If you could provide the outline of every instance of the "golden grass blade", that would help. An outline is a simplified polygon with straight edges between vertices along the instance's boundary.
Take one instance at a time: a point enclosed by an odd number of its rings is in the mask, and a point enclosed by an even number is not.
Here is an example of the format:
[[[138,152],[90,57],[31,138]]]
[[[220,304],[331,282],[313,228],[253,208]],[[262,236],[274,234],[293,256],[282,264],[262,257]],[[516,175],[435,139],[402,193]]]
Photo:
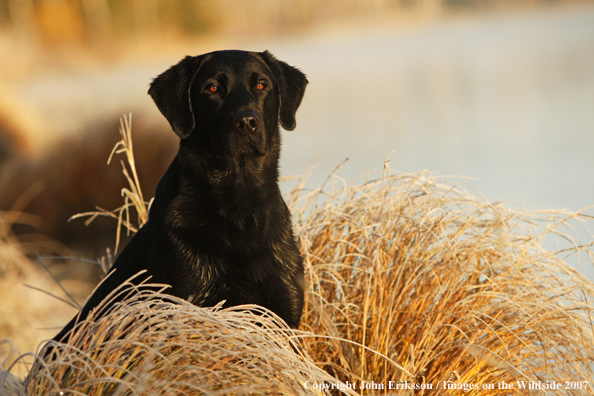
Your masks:
[[[132,116],[130,113],[128,116],[124,115],[120,120],[120,131],[121,140],[115,144],[109,156],[107,163],[110,164],[112,159],[115,154],[125,154],[126,163],[123,159],[120,162],[124,176],[128,183],[128,188],[123,188],[121,193],[124,198],[124,205],[111,211],[97,207],[97,211],[87,212],[74,215],[69,220],[85,217],[90,217],[85,221],[85,225],[88,225],[99,216],[104,216],[113,218],[117,220],[116,233],[116,239],[114,252],[117,253],[120,245],[121,227],[125,226],[127,235],[131,233],[136,233],[138,229],[144,225],[148,219],[148,211],[150,203],[145,202],[143,196],[135,165],[131,132],[132,124]],[[137,215],[137,225],[132,224],[130,217],[130,207],[135,208]],[[125,212],[125,220],[121,212]]]

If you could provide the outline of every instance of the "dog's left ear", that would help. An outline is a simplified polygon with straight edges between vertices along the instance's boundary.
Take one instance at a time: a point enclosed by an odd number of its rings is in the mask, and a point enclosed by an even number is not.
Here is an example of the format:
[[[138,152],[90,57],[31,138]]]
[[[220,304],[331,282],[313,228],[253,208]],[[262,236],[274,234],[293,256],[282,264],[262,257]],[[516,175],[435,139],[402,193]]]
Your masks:
[[[260,54],[273,73],[277,81],[280,98],[280,102],[279,117],[281,126],[286,130],[290,131],[295,129],[296,125],[295,116],[297,110],[302,100],[308,82],[306,76],[298,69],[278,60],[269,51],[265,51]]]
[[[187,55],[183,60],[155,78],[151,84],[148,92],[161,112],[169,122],[173,130],[181,139],[185,139],[191,134],[195,127],[195,120],[191,103],[190,89],[196,73],[203,59],[203,56],[192,57]]]

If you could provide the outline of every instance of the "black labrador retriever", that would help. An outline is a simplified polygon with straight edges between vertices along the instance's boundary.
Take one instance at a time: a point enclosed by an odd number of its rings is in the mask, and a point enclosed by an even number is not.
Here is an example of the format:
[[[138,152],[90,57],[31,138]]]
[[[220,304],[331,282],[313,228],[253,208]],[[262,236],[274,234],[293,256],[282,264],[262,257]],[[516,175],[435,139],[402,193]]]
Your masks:
[[[134,284],[150,278],[150,282],[171,285],[167,292],[199,306],[213,306],[226,299],[225,306],[257,304],[272,310],[295,329],[299,325],[304,299],[304,267],[292,230],[291,215],[281,195],[278,184],[278,166],[281,142],[279,124],[288,131],[296,127],[295,116],[308,82],[303,72],[277,59],[267,51],[261,53],[231,50],[214,52],[194,57],[188,56],[154,79],[148,92],[181,140],[178,154],[159,183],[147,222],[122,251],[107,276],[97,288],[76,317],[72,319],[53,340],[64,341],[77,322],[81,321],[113,291],[140,271],[147,271],[134,279]]]

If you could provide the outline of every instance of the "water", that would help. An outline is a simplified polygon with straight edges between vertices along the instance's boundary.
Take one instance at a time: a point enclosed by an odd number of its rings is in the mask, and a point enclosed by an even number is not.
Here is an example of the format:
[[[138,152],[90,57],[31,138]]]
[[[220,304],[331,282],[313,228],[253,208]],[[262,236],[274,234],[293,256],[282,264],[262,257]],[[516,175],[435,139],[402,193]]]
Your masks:
[[[407,30],[370,28],[343,35],[321,36],[293,43],[270,43],[269,48],[280,58],[298,66],[307,74],[310,81],[303,104],[298,113],[296,131],[284,133],[282,175],[302,174],[316,154],[319,165],[308,185],[318,187],[331,171],[346,158],[351,159],[338,174],[348,180],[371,171],[381,170],[385,158],[391,153],[391,170],[411,172],[427,169],[445,175],[459,175],[477,178],[470,183],[489,200],[516,202],[532,210],[559,209],[579,210],[594,204],[594,28],[594,8],[529,14],[488,16],[450,21]],[[582,243],[592,242],[593,237],[580,229],[577,234]],[[594,268],[579,267],[590,279],[594,279]]]

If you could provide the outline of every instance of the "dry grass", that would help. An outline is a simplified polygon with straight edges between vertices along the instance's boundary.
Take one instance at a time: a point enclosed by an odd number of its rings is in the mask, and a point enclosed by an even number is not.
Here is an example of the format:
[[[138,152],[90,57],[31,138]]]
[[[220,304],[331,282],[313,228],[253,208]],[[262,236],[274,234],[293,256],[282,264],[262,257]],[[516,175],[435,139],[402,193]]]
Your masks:
[[[83,217],[90,217],[85,221],[85,225],[88,225],[99,216],[111,217],[117,219],[116,239],[114,252],[118,252],[122,228],[125,227],[127,234],[134,233],[144,225],[148,219],[148,212],[152,201],[145,202],[136,169],[133,147],[133,142],[131,133],[132,129],[132,114],[124,116],[120,119],[120,127],[119,131],[121,139],[114,147],[108,159],[107,163],[109,166],[114,154],[124,154],[126,161],[121,160],[122,171],[128,183],[129,188],[123,188],[120,193],[124,199],[124,204],[118,208],[110,211],[97,206],[95,211],[87,212],[74,215],[68,221]],[[131,220],[130,209],[136,210],[136,223]]]
[[[552,234],[571,240],[572,225],[582,225],[592,219],[583,213],[525,213],[487,202],[468,193],[460,186],[441,182],[429,174],[390,175],[387,166],[382,178],[362,184],[316,190],[302,199],[298,231],[311,282],[302,328],[324,337],[304,339],[304,346],[313,359],[341,380],[373,381],[386,384],[390,381],[412,381],[406,371],[413,374],[415,383],[433,384],[434,390],[430,394],[459,394],[459,391],[438,391],[435,387],[443,388],[443,381],[475,385],[482,389],[472,394],[494,395],[502,393],[496,386],[500,381],[589,381],[592,393],[594,346],[594,330],[592,322],[593,285],[555,254],[541,248],[541,239]],[[589,246],[576,246],[571,251],[591,256]],[[300,203],[295,191],[292,198],[293,207]],[[494,390],[481,390],[490,384],[496,385]],[[573,394],[562,389],[554,394]],[[405,371],[390,361],[400,363]]]
[[[49,274],[43,268],[41,260],[32,259],[33,253],[38,252],[51,256],[64,253],[64,249],[53,241],[38,235],[28,234],[18,237],[11,231],[15,224],[24,224],[35,227],[39,222],[40,218],[23,212],[24,208],[33,196],[39,192],[40,184],[33,186],[15,202],[10,211],[0,212],[0,368],[3,364],[8,366],[18,358],[20,352],[34,351],[39,343],[56,332],[56,327],[73,315],[76,311],[59,300],[51,298],[39,290],[55,293],[59,293],[59,287]],[[84,288],[81,282],[65,282],[71,290],[75,289],[79,291]],[[17,365],[13,373],[20,376],[26,375],[26,368]]]
[[[55,361],[35,365],[25,386],[27,395],[48,395],[63,391],[67,394],[102,395],[147,395],[248,394],[256,388],[258,394],[291,395],[309,394],[300,384],[312,378],[332,380],[330,376],[318,368],[300,351],[293,332],[269,311],[265,316],[256,314],[263,311],[257,306],[243,306],[230,309],[210,308],[197,308],[186,301],[139,288],[132,292],[125,304],[117,304],[110,314],[97,320],[90,318],[69,341],[69,345],[59,344],[61,352]]]
[[[542,239],[554,236],[571,242],[572,226],[585,226],[592,219],[584,213],[530,213],[491,203],[430,174],[390,175],[387,165],[378,180],[347,184],[332,176],[320,189],[305,193],[300,183],[288,197],[310,284],[300,331],[289,330],[270,313],[264,317],[253,314],[254,306],[229,309],[195,307],[186,302],[143,289],[101,319],[85,322],[58,359],[48,363],[36,362],[26,384],[26,394],[125,395],[204,394],[320,394],[324,392],[302,387],[306,380],[322,380],[332,385],[339,382],[384,384],[385,390],[347,390],[359,394],[385,394],[389,384],[425,384],[433,389],[392,391],[396,394],[461,395],[460,387],[476,386],[475,395],[524,394],[514,381],[566,381],[589,381],[587,390],[558,389],[554,394],[593,394],[594,325],[592,321],[594,287],[561,258],[579,252],[591,259],[590,246],[574,246],[556,254],[543,250]],[[502,381],[515,384],[512,390],[503,391],[497,387]],[[146,205],[137,195],[131,202]],[[32,364],[24,357],[19,364]]]

